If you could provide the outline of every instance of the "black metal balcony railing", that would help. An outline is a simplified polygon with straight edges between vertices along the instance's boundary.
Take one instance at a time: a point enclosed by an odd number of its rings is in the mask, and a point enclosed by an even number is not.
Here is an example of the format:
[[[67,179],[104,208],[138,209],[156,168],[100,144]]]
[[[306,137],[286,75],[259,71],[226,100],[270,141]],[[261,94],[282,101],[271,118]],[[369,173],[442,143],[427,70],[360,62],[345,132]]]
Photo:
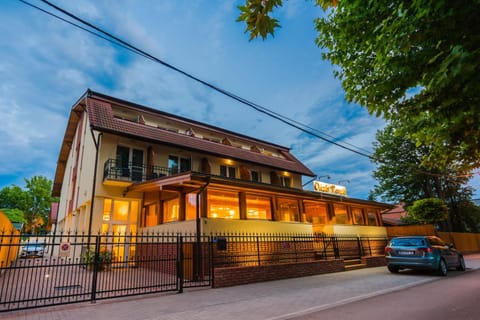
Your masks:
[[[138,183],[162,177],[169,176],[180,173],[190,171],[197,173],[202,173],[190,170],[192,169],[174,168],[170,168],[152,165],[136,165],[131,162],[125,162],[114,159],[108,159],[104,165],[104,175],[103,180],[120,180]],[[235,177],[228,177],[221,175],[217,175],[208,173],[209,176],[236,181],[247,181],[259,185],[271,186],[273,184],[264,182],[248,180]],[[298,189],[294,187],[281,186],[282,188],[289,189]]]
[[[179,168],[169,168],[152,165],[137,165],[131,162],[124,162],[119,160],[113,159],[108,159],[104,165],[104,175],[103,179],[118,180],[123,180],[135,182],[141,182],[150,180],[161,177],[168,176],[181,172]]]

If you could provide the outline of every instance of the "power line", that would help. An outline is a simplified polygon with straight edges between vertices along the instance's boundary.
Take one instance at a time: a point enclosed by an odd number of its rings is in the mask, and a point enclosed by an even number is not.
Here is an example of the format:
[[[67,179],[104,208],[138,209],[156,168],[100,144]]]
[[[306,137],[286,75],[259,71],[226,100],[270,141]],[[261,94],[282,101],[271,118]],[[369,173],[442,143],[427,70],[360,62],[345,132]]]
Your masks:
[[[373,156],[368,152],[358,151],[362,149],[347,142],[342,142],[353,147],[349,147],[332,140],[337,138],[322,132],[300,122],[285,116],[230,92],[201,79],[164,61],[104,30],[57,6],[46,0],[39,0],[42,2],[69,17],[98,32],[92,31],[77,24],[36,6],[24,0],[18,0],[21,2],[45,13],[102,39],[121,47],[150,60],[160,64],[210,88],[241,103],[250,107],[257,111],[280,121],[303,132],[336,146],[370,159],[375,160]]]

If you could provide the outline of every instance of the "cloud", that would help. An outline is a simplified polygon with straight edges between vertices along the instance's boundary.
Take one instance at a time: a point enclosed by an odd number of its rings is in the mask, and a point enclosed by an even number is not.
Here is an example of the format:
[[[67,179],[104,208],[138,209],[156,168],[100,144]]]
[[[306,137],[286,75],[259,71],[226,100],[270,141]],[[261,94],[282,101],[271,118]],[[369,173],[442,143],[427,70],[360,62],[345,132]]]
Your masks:
[[[372,164],[367,159],[317,139],[208,88],[159,64],[154,63],[20,3],[2,3],[0,31],[0,111],[4,117],[0,129],[0,187],[40,173],[52,179],[70,107],[89,87],[106,94],[285,146],[291,147],[293,154],[318,174],[332,174],[332,181],[350,179],[348,186],[354,196],[364,197],[374,182],[371,176]],[[312,3],[299,1],[287,2],[278,12],[282,25],[274,39],[249,41],[242,24],[235,21],[238,15],[237,2],[208,0],[200,1],[141,1],[102,1],[80,0],[61,3],[65,8],[117,35],[168,63],[212,84],[339,139],[370,150],[377,129],[383,127],[382,120],[370,116],[362,107],[346,104],[339,81],[333,78],[331,65],[321,59],[321,50],[313,43],[316,35],[312,19],[324,13]]]

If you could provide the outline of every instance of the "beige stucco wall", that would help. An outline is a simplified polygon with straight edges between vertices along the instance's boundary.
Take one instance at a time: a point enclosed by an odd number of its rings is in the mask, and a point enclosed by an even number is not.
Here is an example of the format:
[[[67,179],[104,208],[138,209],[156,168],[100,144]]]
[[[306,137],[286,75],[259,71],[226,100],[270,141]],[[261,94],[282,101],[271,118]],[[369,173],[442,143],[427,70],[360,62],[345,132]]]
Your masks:
[[[239,177],[238,167],[243,163],[236,161],[227,162],[230,159],[205,155],[197,152],[186,151],[176,147],[161,146],[120,137],[107,134],[104,134],[102,138],[101,149],[99,160],[99,167],[103,168],[104,163],[109,159],[116,159],[116,148],[118,144],[126,147],[139,149],[144,151],[144,163],[146,163],[147,151],[148,147],[152,147],[155,155],[153,164],[157,166],[164,167],[168,167],[168,155],[174,155],[181,157],[190,157],[192,160],[192,170],[200,172],[202,159],[207,157],[211,167],[211,174],[220,175],[220,165],[227,165],[237,167],[237,176]],[[270,171],[273,169],[262,166],[249,164],[248,167],[252,170],[258,171],[261,175],[262,182],[266,183],[270,183]],[[298,174],[290,174],[294,188],[301,188],[301,176]],[[96,180],[102,181],[103,175]],[[96,186],[101,188],[103,186]]]
[[[67,160],[60,197],[59,209],[57,220],[57,230],[84,232],[88,230],[90,206],[91,202],[95,164],[96,150],[94,138],[98,141],[99,137],[99,132],[91,132],[88,117],[84,114],[85,117],[81,127],[77,127],[76,133],[71,146],[70,153]],[[79,138],[79,132],[81,132],[81,144],[77,150],[77,142]],[[75,168],[77,172],[75,185],[72,180]],[[73,201],[72,211],[69,213],[69,202]]]
[[[297,234],[308,235],[312,234],[312,227],[310,223],[287,222],[254,220],[238,220],[216,219],[202,218],[202,233],[207,234],[223,233],[224,232],[234,234],[243,233],[254,234],[258,233],[263,234]]]
[[[205,235],[225,234],[290,234],[312,235],[312,226],[308,223],[302,223],[271,221],[251,220],[237,220],[219,219],[201,218],[200,223],[201,233]],[[165,224],[141,229],[140,232],[167,233],[177,233],[194,234],[196,231],[196,220],[188,220],[190,221],[174,222]]]

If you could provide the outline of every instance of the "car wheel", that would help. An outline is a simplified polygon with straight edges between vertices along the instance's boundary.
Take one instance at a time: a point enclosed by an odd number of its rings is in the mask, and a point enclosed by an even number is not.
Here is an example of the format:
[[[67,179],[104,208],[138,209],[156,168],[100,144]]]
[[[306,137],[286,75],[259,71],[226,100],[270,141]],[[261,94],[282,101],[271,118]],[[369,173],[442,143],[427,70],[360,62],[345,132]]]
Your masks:
[[[393,273],[398,273],[399,271],[399,267],[391,265],[388,265],[387,267],[390,272]]]
[[[458,265],[456,269],[459,271],[465,271],[466,269],[465,261],[463,257],[464,256],[459,256],[458,259]]]
[[[438,270],[438,274],[442,276],[446,276],[447,274],[447,267],[446,263],[444,259],[440,259]]]

